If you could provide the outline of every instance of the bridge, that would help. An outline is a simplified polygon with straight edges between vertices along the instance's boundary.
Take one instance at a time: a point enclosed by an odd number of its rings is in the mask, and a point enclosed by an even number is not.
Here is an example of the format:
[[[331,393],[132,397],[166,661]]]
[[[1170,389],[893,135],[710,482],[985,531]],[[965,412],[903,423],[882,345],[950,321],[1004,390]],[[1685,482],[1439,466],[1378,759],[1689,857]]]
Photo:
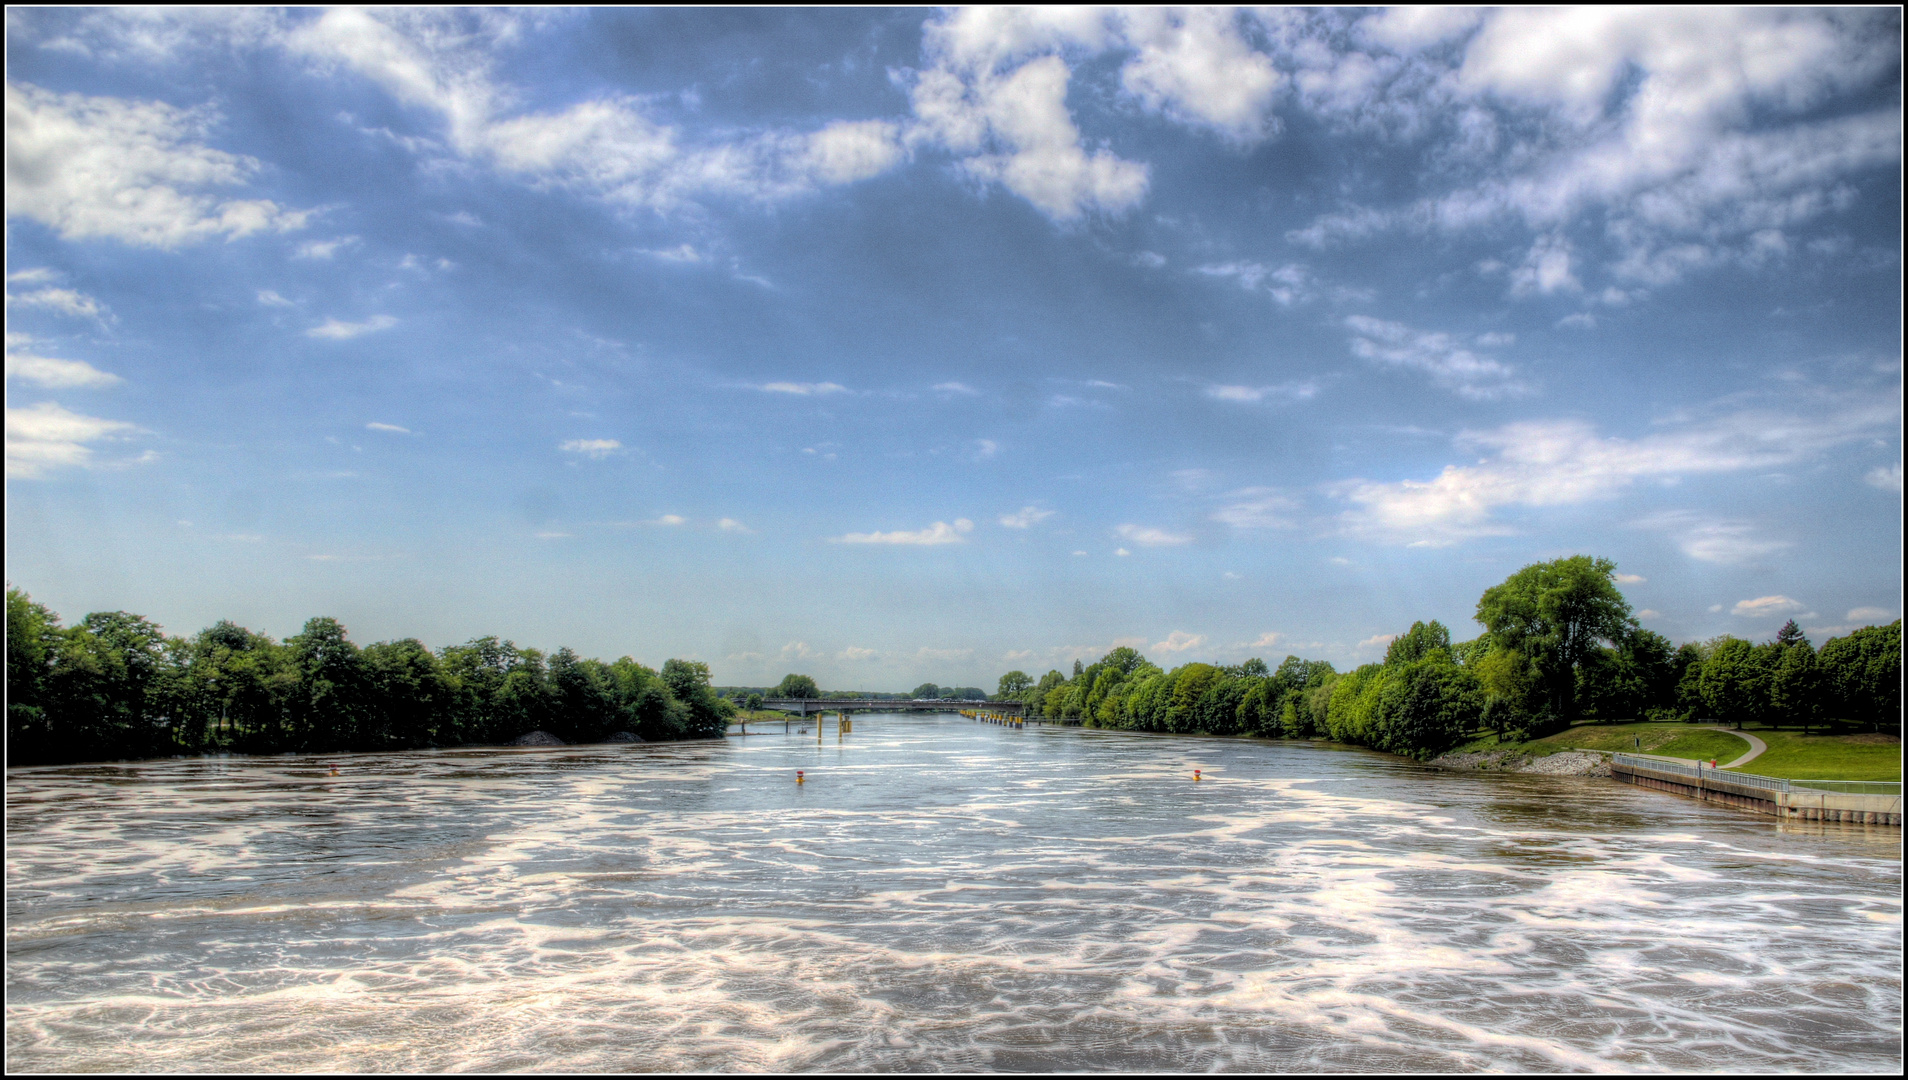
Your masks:
[[[957,712],[966,710],[1023,716],[1026,703],[1017,701],[991,701],[983,699],[885,699],[862,698],[842,699],[809,698],[764,698],[762,708],[796,713],[801,716],[838,712],[862,711],[885,712]]]

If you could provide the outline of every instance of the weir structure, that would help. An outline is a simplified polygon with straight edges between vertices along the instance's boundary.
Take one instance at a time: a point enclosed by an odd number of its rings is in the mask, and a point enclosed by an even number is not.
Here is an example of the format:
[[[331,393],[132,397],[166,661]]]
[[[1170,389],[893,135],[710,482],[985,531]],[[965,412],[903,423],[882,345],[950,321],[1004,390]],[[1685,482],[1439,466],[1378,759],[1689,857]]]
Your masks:
[[[1633,754],[1617,753],[1611,756],[1611,776],[1619,781],[1784,818],[1800,820],[1902,825],[1902,798],[1900,782],[1792,780],[1732,772]]]
[[[978,710],[1019,715],[1024,715],[1025,702],[958,699],[792,698],[764,698],[762,708],[796,713],[801,716],[834,712],[843,713],[854,711],[895,712],[957,712]]]

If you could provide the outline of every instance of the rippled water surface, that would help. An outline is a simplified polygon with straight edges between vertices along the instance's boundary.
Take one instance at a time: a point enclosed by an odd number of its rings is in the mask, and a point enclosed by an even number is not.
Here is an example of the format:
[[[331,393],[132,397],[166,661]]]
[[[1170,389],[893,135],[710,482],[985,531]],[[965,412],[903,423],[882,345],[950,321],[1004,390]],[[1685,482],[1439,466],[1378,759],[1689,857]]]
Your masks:
[[[7,1052],[13,1070],[1467,1070],[1896,1071],[1902,1063],[1900,830],[1797,826],[1602,780],[1438,773],[1382,755],[1323,746],[994,727],[955,718],[863,716],[848,737],[772,733],[714,743],[211,760],[12,770],[7,779]]]

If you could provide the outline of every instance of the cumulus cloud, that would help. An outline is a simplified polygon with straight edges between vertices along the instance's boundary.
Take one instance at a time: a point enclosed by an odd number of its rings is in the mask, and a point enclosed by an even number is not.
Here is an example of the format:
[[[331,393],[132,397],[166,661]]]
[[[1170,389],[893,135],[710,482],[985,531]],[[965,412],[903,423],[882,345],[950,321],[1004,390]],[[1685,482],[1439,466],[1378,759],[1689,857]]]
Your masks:
[[[1538,234],[1538,242],[1512,281],[1520,296],[1574,289],[1577,273],[1560,231],[1597,214],[1617,249],[1609,273],[1660,284],[1696,269],[1732,261],[1754,266],[1787,244],[1779,231],[1846,205],[1845,177],[1900,161],[1900,112],[1896,106],[1822,114],[1817,107],[1835,95],[1865,88],[1899,62],[1897,29],[1884,15],[1769,8],[1514,8],[1465,14],[1439,29],[1453,37],[1477,31],[1448,59],[1423,53],[1425,36],[1400,29],[1413,17],[1390,13],[1360,23],[1368,51],[1346,50],[1315,30],[1302,35],[1332,70],[1374,72],[1355,95],[1301,95],[1314,109],[1349,117],[1387,112],[1415,131],[1431,113],[1458,118],[1439,153],[1491,178],[1390,211],[1355,208],[1322,216],[1293,237],[1316,246],[1359,239],[1390,228],[1472,230],[1520,222]]]
[[[1116,527],[1115,534],[1122,538],[1142,547],[1153,547],[1176,546],[1191,543],[1194,538],[1190,535],[1172,533],[1162,529],[1131,524],[1123,524]],[[1124,548],[1120,553],[1125,554]]]
[[[883,120],[837,120],[813,131],[772,130],[735,134],[703,144],[691,143],[680,130],[651,118],[642,100],[626,95],[604,95],[553,111],[517,111],[520,93],[493,80],[491,48],[518,30],[514,18],[447,10],[378,10],[334,8],[285,36],[286,46],[317,64],[344,68],[370,80],[402,103],[429,110],[439,116],[447,145],[459,156],[537,185],[569,188],[625,204],[664,210],[706,195],[779,200],[880,175],[906,157],[897,124]]]
[[[973,524],[968,518],[958,518],[952,525],[938,520],[925,529],[910,531],[899,530],[888,532],[852,533],[836,538],[831,538],[831,542],[854,544],[870,544],[932,546],[967,543],[966,534],[972,532]]]
[[[575,439],[562,442],[558,447],[563,452],[582,455],[593,460],[604,460],[622,449],[623,445],[616,439]]]
[[[287,210],[268,200],[221,199],[207,190],[242,185],[260,166],[255,159],[214,149],[203,142],[216,118],[210,110],[182,110],[166,104],[51,92],[30,84],[6,85],[6,216],[34,219],[68,239],[110,239],[141,246],[172,248],[214,237],[233,239],[260,231],[285,231],[302,227],[309,212]]]
[[[24,335],[9,334],[5,356],[5,377],[9,382],[16,379],[49,388],[99,389],[116,385],[122,381],[119,376],[99,370],[86,362],[49,357],[23,351],[15,351],[15,345],[29,346],[32,340]]]
[[[1845,617],[1850,623],[1861,624],[1872,624],[1887,621],[1892,621],[1892,610],[1878,607],[1860,607],[1848,611]]]
[[[849,392],[846,387],[832,382],[812,383],[782,382],[770,382],[753,387],[761,391],[799,396],[822,396]]]
[[[801,660],[820,659],[825,655],[821,652],[810,648],[805,642],[797,641],[791,641],[782,647],[779,654],[783,660]]]
[[[1766,468],[1799,461],[1898,423],[1895,404],[1848,398],[1814,416],[1747,410],[1633,439],[1601,437],[1590,424],[1579,420],[1529,421],[1482,432],[1466,431],[1456,441],[1461,450],[1484,455],[1476,465],[1449,465],[1434,480],[1383,482],[1355,480],[1334,487],[1335,494],[1357,506],[1343,518],[1349,531],[1436,546],[1472,536],[1499,535],[1512,531],[1498,516],[1503,509],[1572,505],[1610,498],[1640,481]],[[1753,539],[1745,526],[1682,515],[1657,515],[1652,526],[1683,535],[1685,552],[1712,561],[1736,561],[1780,549],[1781,543]]]
[[[1163,641],[1154,643],[1151,647],[1154,651],[1169,653],[1180,653],[1202,645],[1206,640],[1205,635],[1195,635],[1180,631],[1174,631]]]
[[[70,467],[87,468],[97,464],[93,456],[93,444],[123,439],[141,430],[131,423],[87,416],[72,412],[52,402],[43,402],[29,408],[5,408],[5,470],[7,476],[28,479],[42,478],[55,469]]]
[[[1027,506],[1014,513],[1003,515],[997,520],[1004,528],[1025,529],[1047,518],[1054,516],[1055,512],[1032,506]]]
[[[1356,648],[1362,650],[1387,646],[1397,638],[1397,634],[1378,634],[1358,642]]]
[[[1898,462],[1888,466],[1878,466],[1870,470],[1864,477],[1865,482],[1880,489],[1900,494],[1902,490],[1902,464]]]
[[[339,249],[356,244],[360,240],[356,235],[323,240],[313,240],[300,244],[294,250],[292,257],[311,260],[330,260]]]
[[[853,661],[866,661],[878,659],[882,654],[880,650],[862,647],[848,646],[836,655],[838,659]]]
[[[1802,611],[1806,605],[1782,595],[1772,595],[1738,601],[1731,610],[1732,615],[1747,617],[1766,617]]]
[[[1620,573],[1614,574],[1614,580],[1621,584],[1637,584],[1647,582],[1646,578],[1640,575]]]
[[[1671,536],[1686,555],[1702,561],[1726,565],[1746,564],[1776,554],[1792,546],[1791,542],[1762,537],[1755,526],[1749,522],[1720,518],[1692,511],[1676,511],[1649,516],[1634,523],[1639,527],[1663,532]]]
[[[334,340],[346,340],[370,333],[386,329],[397,324],[397,319],[387,315],[378,315],[362,322],[348,322],[329,317],[322,325],[308,329],[305,334],[310,337]]]
[[[44,288],[20,294],[7,293],[6,304],[41,308],[72,317],[102,320],[103,308],[95,298],[71,289],[61,288]]]
[[[1443,332],[1417,330],[1406,325],[1355,314],[1344,321],[1353,334],[1351,348],[1354,354],[1370,361],[1424,373],[1436,384],[1471,399],[1490,400],[1526,392],[1511,367],[1474,351],[1472,347],[1509,344],[1509,335],[1488,335],[1469,339]]]

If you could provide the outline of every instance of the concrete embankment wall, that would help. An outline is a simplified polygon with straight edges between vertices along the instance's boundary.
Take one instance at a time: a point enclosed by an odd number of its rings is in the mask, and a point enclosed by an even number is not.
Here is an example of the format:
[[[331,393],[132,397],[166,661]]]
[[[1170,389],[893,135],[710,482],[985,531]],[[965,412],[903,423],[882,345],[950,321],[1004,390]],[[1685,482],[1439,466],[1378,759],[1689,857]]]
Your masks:
[[[1902,799],[1900,795],[1858,794],[1803,788],[1779,790],[1754,782],[1764,778],[1732,779],[1730,774],[1704,769],[1700,775],[1690,775],[1681,770],[1661,769],[1619,760],[1612,762],[1611,775],[1619,781],[1766,814],[1800,820],[1902,825]]]

